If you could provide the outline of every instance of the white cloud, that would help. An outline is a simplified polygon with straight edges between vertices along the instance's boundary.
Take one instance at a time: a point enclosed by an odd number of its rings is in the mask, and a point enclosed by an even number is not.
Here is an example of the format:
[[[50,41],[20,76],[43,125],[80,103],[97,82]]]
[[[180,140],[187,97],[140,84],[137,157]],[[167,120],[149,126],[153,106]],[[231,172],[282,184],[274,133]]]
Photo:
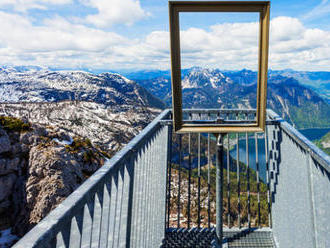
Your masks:
[[[82,3],[90,7],[96,8],[98,12],[97,14],[89,15],[86,17],[86,21],[98,27],[104,28],[109,27],[115,24],[120,23],[130,25],[136,21],[141,19],[149,15],[149,13],[142,9],[139,1],[135,0],[110,0],[112,1],[106,0],[81,0]]]
[[[236,69],[247,68],[257,70],[258,42],[258,23],[226,23],[212,26],[208,30],[193,28],[181,31],[181,61],[183,67],[202,66],[215,67],[229,69]],[[285,17],[278,17],[271,20],[270,35],[270,51],[269,62],[270,68],[276,69],[291,68],[299,70],[330,70],[330,32],[319,29],[314,29],[306,28],[297,18]],[[151,35],[159,37],[153,37],[153,48],[159,51],[163,48],[168,46],[168,32],[157,33],[155,32]]]
[[[314,8],[303,16],[303,19],[306,20],[310,20],[319,18],[324,16],[328,16],[330,13],[330,2],[327,0],[322,0],[321,3]]]
[[[21,12],[25,12],[30,9],[47,9],[47,5],[59,5],[68,4],[72,2],[72,0],[1,0],[0,3],[0,7],[9,7],[7,6],[14,8],[15,11]]]
[[[60,17],[52,19],[45,20],[42,26],[33,26],[28,19],[19,15],[0,12],[0,23],[2,23],[2,31],[0,35],[3,45],[16,50],[19,52],[54,52],[62,50],[88,51],[95,52],[99,52],[118,43],[125,43],[126,39],[120,35],[110,32],[89,28],[85,26],[77,24],[72,24]]]
[[[272,21],[271,27],[270,60],[270,66],[274,68],[290,68],[304,70],[330,70],[330,32],[319,29],[311,29],[304,27],[298,19],[285,17],[278,17]],[[290,32],[282,31],[286,27]]]
[[[77,68],[81,67],[111,69],[148,69],[153,68],[168,69],[170,65],[169,46],[169,33],[165,31],[154,31],[139,39],[130,39],[112,32],[102,30],[81,24],[74,24],[61,17],[55,17],[45,20],[37,26],[33,25],[29,18],[16,14],[11,14],[0,11],[0,23],[2,23],[2,32],[0,32],[0,60],[2,64],[31,65],[38,65],[56,67]],[[196,28],[190,28],[181,32],[182,38],[182,65],[188,67],[193,65],[215,67],[226,69],[238,69],[245,68],[256,69],[258,52],[258,23],[239,23],[212,25],[208,30]],[[298,19],[286,17],[276,17],[271,22],[270,53],[269,62],[270,68],[275,69],[291,68],[299,70],[330,70],[330,32],[319,29],[306,28]]]
[[[298,19],[289,17],[277,17],[271,21],[270,27],[271,31],[271,37],[273,42],[279,42],[286,41],[294,39],[299,39],[303,38],[303,34],[305,29],[301,22]]]
[[[64,19],[59,17],[53,19],[45,20],[43,25],[33,26],[29,19],[16,14],[11,14],[0,12],[0,23],[2,23],[2,31],[0,34],[0,58],[2,63],[13,64],[38,64],[48,66],[73,67],[81,65],[88,65],[92,64],[97,66],[102,60],[103,66],[105,66],[116,61],[111,54],[115,51],[117,46],[129,46],[132,42],[126,38],[112,32],[107,32],[100,30],[87,27],[83,25],[75,24],[70,23]]]

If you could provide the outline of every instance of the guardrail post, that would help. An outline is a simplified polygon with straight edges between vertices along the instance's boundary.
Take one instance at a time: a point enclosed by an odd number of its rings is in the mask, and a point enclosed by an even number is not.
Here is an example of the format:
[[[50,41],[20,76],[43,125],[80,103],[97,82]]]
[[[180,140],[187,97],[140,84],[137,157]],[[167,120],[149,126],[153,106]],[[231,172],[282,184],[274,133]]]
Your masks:
[[[217,139],[217,143],[216,164],[216,242],[213,242],[213,246],[222,248],[223,236],[223,223],[222,219],[223,209],[223,191],[222,187],[223,183],[223,143],[225,134],[216,134]]]

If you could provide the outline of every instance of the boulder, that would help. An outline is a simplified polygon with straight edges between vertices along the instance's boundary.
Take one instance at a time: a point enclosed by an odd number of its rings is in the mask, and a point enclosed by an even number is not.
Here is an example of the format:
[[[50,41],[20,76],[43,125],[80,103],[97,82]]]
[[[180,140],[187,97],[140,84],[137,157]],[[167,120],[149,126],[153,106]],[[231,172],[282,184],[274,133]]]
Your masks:
[[[16,223],[16,229],[22,229],[22,225],[25,225],[25,229],[29,229],[43,218],[79,186],[84,179],[81,170],[81,166],[77,166],[75,155],[67,152],[64,147],[50,146],[41,148],[38,146],[33,146],[30,151],[29,158],[28,173],[29,175],[25,185],[25,190],[26,196],[25,200],[20,203],[22,208],[26,208],[25,214],[26,216],[21,215],[22,218]]]
[[[85,179],[99,168],[105,161],[97,148],[87,145],[78,146],[68,150],[65,143],[54,142],[52,139],[57,138],[60,140],[72,141],[71,137],[62,130],[55,131],[46,129],[38,124],[34,124],[32,130],[21,132],[7,132],[0,128],[0,225],[12,227],[13,232],[19,236],[22,236],[49,213],[53,209],[57,206],[79,186]]]

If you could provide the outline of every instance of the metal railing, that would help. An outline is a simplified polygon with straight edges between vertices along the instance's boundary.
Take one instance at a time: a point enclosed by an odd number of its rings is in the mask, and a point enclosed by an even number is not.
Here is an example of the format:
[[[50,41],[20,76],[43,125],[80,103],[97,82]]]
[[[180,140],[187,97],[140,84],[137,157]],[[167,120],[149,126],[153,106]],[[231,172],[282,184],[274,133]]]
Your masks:
[[[86,181],[54,210],[13,246],[17,247],[121,247],[158,247],[164,237],[165,217],[167,151],[169,127],[161,124],[161,120],[168,117],[170,110],[165,110],[123,149],[118,153]]]
[[[179,234],[186,238],[197,237],[196,242],[203,236],[203,244],[210,244],[208,239],[213,237],[215,218],[215,167],[216,141],[211,134],[172,134],[169,109],[162,113],[123,149],[87,180],[62,203],[18,242],[15,247],[158,247],[167,234],[176,237],[178,228],[194,228]],[[226,235],[234,240],[241,236],[248,237],[249,229],[257,235],[274,238],[278,247],[330,247],[330,209],[330,158],[321,151],[291,126],[269,110],[265,133],[235,133],[225,137],[223,204],[224,210],[223,219]],[[220,117],[230,119],[238,119],[253,120],[255,113],[250,110],[194,110],[184,111],[186,118],[196,119]],[[267,231],[258,233],[255,229]],[[238,235],[244,229],[244,235]],[[162,247],[167,247],[165,242]]]
[[[268,109],[267,114],[266,129],[265,133],[238,133],[227,135],[225,139],[224,178],[223,190],[224,208],[222,219],[224,230],[244,230],[257,228],[267,230],[272,230],[274,239],[277,247],[330,247],[330,207],[330,160],[328,156],[307,139],[298,131],[272,111]],[[214,228],[215,224],[215,168],[216,141],[211,134],[173,134],[171,160],[168,169],[167,213],[166,224],[170,236],[175,236],[176,242],[186,234],[182,231],[176,235],[175,230],[190,230],[194,234],[196,228]],[[223,110],[193,109],[184,112],[185,119],[204,120],[211,118],[238,119],[253,120],[254,116],[253,110]]]
[[[174,134],[172,143],[171,160],[168,171],[167,228],[174,227],[179,228],[184,227],[211,228],[215,226],[216,214],[215,179],[217,144],[215,136],[209,133],[189,133],[185,134]],[[225,135],[224,144],[225,149],[223,161],[224,165],[224,184],[222,188],[224,199],[224,205],[223,222],[224,226],[229,228],[236,227],[271,227],[271,211],[267,132],[263,133],[233,133]],[[255,110],[222,110],[190,109],[183,112],[186,120],[207,120],[219,118],[236,121],[245,120],[253,120],[255,116]]]
[[[268,133],[270,178],[271,185],[272,217],[272,231],[278,247],[330,247],[330,184],[330,157],[318,148],[298,131],[272,111],[268,110],[269,119],[276,120],[276,125],[268,125],[267,128]]]

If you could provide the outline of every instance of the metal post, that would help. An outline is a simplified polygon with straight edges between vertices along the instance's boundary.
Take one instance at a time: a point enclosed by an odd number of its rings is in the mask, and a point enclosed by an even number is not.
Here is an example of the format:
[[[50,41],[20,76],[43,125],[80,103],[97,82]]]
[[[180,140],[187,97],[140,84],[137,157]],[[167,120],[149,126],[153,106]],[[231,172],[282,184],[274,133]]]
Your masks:
[[[223,222],[222,218],[223,210],[223,187],[222,189],[223,181],[223,143],[225,134],[217,134],[217,143],[216,164],[216,227],[217,247],[223,248],[222,247],[223,233]]]

